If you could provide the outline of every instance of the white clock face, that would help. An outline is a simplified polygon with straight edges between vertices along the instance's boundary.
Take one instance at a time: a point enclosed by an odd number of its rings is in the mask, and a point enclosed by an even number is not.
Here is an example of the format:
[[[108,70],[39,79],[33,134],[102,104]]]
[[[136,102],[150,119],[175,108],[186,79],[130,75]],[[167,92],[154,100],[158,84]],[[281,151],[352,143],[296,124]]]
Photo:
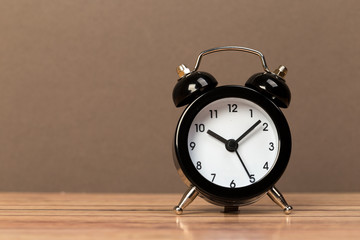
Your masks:
[[[224,98],[210,103],[199,112],[194,119],[189,130],[188,139],[188,148],[190,157],[195,167],[201,175],[209,181],[217,185],[228,188],[239,188],[247,186],[259,181],[267,175],[275,164],[279,153],[280,145],[277,130],[273,121],[269,115],[260,107],[256,104],[248,100],[240,98]]]

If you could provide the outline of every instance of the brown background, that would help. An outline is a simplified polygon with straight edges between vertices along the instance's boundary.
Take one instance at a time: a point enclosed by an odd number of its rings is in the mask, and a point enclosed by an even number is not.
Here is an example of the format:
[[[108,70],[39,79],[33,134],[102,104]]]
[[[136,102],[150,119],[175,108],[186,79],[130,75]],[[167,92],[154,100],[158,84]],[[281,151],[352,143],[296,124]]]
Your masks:
[[[284,111],[293,132],[293,153],[287,170],[277,186],[284,191],[359,191],[360,150],[359,141],[360,44],[360,1],[354,1],[113,1],[37,1],[24,1],[2,0],[0,12],[0,191],[67,191],[90,192],[181,192],[186,188],[176,173],[172,159],[171,144],[176,123],[182,111],[174,107],[170,96],[177,79],[175,68],[183,62],[193,69],[199,51],[218,46],[237,45],[254,48],[263,52],[271,70],[284,63],[289,69],[287,80],[293,95],[291,107]],[[249,54],[220,53],[204,58],[200,69],[214,74],[220,84],[242,84],[254,73],[262,70],[258,58]]]

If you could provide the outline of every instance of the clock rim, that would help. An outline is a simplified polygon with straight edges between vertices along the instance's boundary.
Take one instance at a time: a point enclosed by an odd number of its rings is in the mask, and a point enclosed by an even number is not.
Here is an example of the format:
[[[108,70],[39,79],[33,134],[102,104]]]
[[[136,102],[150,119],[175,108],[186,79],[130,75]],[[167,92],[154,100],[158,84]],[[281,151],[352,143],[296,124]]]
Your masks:
[[[192,102],[184,111],[180,118],[176,128],[173,149],[175,165],[180,175],[185,183],[190,186],[195,186],[200,194],[207,198],[210,202],[220,205],[241,205],[253,202],[257,198],[267,192],[280,178],[286,169],[291,153],[291,135],[288,123],[285,117],[279,108],[269,99],[255,90],[247,87],[235,85],[228,85],[215,88],[205,93]],[[263,109],[270,116],[274,123],[277,130],[279,141],[279,151],[276,162],[269,173],[264,177],[258,181],[250,185],[239,188],[228,188],[217,185],[209,181],[201,175],[192,163],[188,149],[188,135],[191,124],[196,115],[207,105],[217,100],[232,97],[246,99],[256,104]]]

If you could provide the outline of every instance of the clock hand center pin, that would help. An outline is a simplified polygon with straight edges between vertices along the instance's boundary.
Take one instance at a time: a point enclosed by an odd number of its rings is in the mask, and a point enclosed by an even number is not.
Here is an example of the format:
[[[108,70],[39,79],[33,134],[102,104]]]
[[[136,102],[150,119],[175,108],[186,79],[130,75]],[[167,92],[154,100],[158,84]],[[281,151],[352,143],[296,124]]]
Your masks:
[[[211,136],[215,138],[221,142],[225,144],[225,148],[229,151],[232,152],[236,151],[238,147],[238,143],[233,139],[230,139],[228,140],[219,135],[211,130],[208,130],[207,133]]]
[[[225,144],[225,148],[229,151],[231,152],[235,152],[238,148],[238,143],[244,138],[252,131],[261,123],[261,120],[258,120],[257,122],[253,124],[250,128],[241,135],[237,140],[231,139],[228,140],[224,138],[218,134],[209,129],[207,132],[209,135],[215,138],[221,142]]]

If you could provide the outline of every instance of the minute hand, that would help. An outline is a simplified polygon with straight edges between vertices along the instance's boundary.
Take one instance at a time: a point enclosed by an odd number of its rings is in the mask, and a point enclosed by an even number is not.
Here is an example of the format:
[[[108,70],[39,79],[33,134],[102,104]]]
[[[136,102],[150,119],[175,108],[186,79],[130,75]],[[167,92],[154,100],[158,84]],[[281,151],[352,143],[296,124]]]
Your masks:
[[[261,123],[261,120],[259,120],[254,124],[245,132],[235,141],[238,143],[240,141],[252,131],[255,127]]]

